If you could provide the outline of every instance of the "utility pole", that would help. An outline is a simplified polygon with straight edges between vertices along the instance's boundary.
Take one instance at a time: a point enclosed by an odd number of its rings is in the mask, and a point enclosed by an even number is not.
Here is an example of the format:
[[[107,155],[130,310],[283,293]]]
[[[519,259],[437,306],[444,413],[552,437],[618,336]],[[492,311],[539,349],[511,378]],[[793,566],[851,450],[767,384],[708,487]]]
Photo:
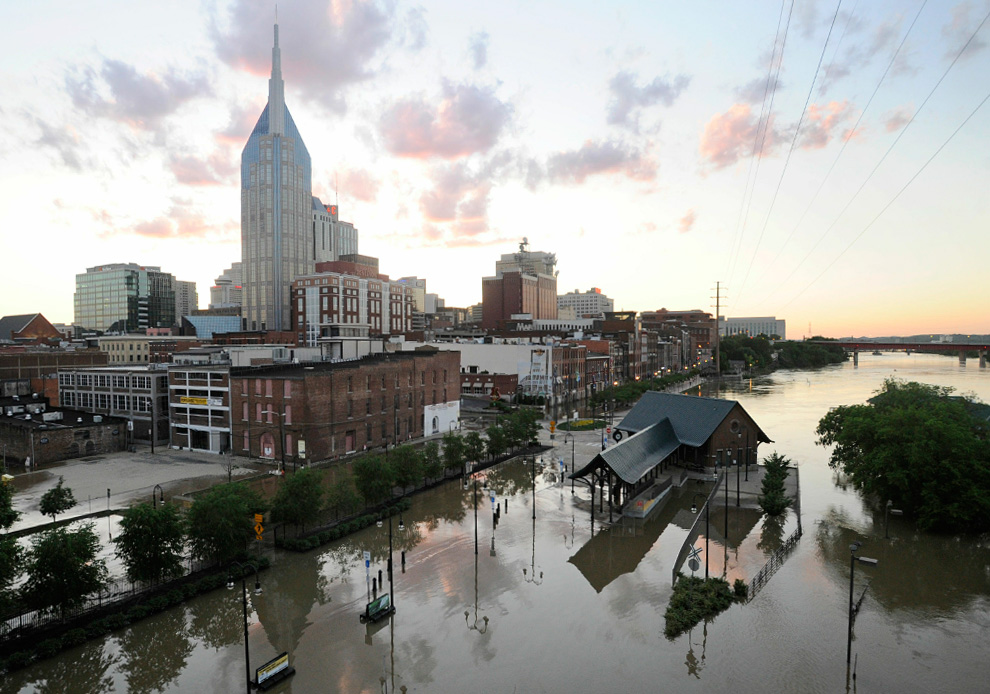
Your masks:
[[[714,297],[716,301],[716,313],[715,320],[716,324],[715,345],[715,358],[716,378],[720,378],[720,282],[716,281],[716,296]]]

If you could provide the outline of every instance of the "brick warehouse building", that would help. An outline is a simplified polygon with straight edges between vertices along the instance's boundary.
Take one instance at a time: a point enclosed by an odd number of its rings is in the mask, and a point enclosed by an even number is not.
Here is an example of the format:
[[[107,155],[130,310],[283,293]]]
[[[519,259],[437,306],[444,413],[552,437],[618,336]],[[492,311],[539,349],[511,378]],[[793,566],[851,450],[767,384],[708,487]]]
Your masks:
[[[359,360],[332,363],[321,362],[234,368],[230,372],[232,452],[239,455],[297,462],[332,459],[348,453],[404,442],[410,439],[447,431],[459,416],[460,386],[460,355],[456,352],[426,348],[415,351],[371,356]]]

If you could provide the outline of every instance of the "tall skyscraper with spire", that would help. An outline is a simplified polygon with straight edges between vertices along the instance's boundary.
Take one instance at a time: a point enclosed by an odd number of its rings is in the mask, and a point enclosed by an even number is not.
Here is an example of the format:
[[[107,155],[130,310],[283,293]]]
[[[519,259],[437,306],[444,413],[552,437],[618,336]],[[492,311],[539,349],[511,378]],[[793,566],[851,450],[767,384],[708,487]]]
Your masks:
[[[241,154],[241,229],[243,288],[242,314],[245,330],[290,330],[290,285],[296,276],[314,273],[316,256],[313,246],[313,205],[310,155],[285,104],[279,45],[278,23],[274,27],[274,41],[268,101]]]

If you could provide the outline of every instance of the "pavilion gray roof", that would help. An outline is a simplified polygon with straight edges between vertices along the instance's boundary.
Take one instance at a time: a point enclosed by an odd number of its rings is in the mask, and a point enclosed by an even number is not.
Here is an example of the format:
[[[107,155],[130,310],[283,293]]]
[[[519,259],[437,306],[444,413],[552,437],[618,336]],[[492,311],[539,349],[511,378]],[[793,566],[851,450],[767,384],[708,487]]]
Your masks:
[[[599,454],[581,469],[574,472],[570,477],[581,478],[597,467],[607,466],[624,481],[631,484],[636,482],[678,448],[681,444],[669,419],[665,418],[631,436]]]
[[[736,401],[652,391],[647,391],[616,427],[621,430],[636,433],[665,418],[669,419],[679,442],[692,447],[701,447],[738,403]],[[772,441],[757,427],[757,440],[768,443]]]

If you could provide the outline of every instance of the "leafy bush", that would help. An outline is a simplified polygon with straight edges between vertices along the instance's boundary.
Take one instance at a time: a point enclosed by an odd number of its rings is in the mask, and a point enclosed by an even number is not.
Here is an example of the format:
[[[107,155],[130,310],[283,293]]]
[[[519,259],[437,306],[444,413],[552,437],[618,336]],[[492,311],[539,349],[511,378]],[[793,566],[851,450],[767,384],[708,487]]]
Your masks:
[[[32,663],[34,659],[34,655],[28,651],[19,651],[7,656],[5,663],[5,668],[8,672],[26,667]]]
[[[734,600],[734,595],[730,590],[728,582],[720,578],[705,579],[698,577],[686,577],[680,573],[670,602],[665,613],[665,634],[668,639],[672,640],[682,633],[692,628],[702,620],[713,618],[730,606]]]
[[[743,600],[747,598],[748,594],[748,587],[744,580],[737,578],[733,584],[733,592],[737,600]]]
[[[67,632],[62,637],[63,646],[67,648],[84,643],[88,638],[86,630],[82,628],[75,628]]]
[[[38,644],[37,651],[40,658],[48,658],[57,654],[63,650],[63,644],[61,639],[57,638],[51,638],[45,640]]]

